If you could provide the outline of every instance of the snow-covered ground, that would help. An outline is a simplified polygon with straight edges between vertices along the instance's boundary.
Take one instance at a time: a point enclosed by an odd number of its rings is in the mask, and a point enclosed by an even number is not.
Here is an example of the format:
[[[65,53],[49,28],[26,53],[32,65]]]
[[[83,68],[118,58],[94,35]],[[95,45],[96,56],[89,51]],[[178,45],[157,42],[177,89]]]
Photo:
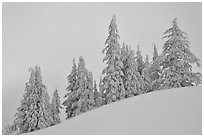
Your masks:
[[[157,91],[116,102],[99,108],[80,115],[76,117],[66,121],[58,125],[42,130],[31,133],[29,134],[37,135],[56,134],[54,135],[63,134],[76,134],[80,135],[85,134],[110,134],[108,135],[117,134],[170,134],[202,134],[202,87],[200,86],[198,87],[187,87],[178,89],[174,89]]]

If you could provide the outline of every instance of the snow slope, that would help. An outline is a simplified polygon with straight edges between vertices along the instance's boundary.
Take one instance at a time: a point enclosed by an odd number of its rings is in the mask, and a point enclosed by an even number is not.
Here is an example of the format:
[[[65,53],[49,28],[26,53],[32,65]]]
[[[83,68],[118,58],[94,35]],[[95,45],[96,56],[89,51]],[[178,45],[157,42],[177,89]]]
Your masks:
[[[202,134],[202,87],[201,86],[197,87],[187,87],[178,89],[174,89],[157,91],[142,95],[133,97],[113,103],[80,115],[76,117],[66,121],[58,125],[42,130],[31,133],[29,133],[33,135],[60,134],[76,134],[80,135],[85,134],[110,134],[108,135],[117,134],[181,134]]]

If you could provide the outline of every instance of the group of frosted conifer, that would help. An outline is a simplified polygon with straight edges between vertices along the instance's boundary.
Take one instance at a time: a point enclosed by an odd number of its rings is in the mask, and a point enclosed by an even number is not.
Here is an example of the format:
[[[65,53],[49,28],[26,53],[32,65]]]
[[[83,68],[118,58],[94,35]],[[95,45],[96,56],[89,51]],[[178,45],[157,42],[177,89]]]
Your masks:
[[[45,85],[43,85],[40,67],[30,68],[30,80],[26,83],[25,92],[21,105],[18,109],[13,123],[4,128],[3,134],[21,134],[39,130],[48,127],[58,124],[61,122],[59,115],[63,105],[66,113],[66,119],[72,118],[80,114],[102,106],[114,102],[127,98],[143,94],[157,90],[193,86],[201,85],[202,76],[200,72],[194,73],[191,65],[195,63],[198,67],[202,67],[200,61],[189,49],[190,43],[186,37],[186,33],[179,29],[176,17],[173,21],[173,26],[164,32],[163,38],[167,41],[164,43],[162,52],[160,55],[157,51],[156,45],[153,43],[153,59],[150,61],[148,54],[144,60],[138,45],[137,47],[137,51],[132,50],[131,47],[124,43],[121,46],[119,42],[120,37],[118,31],[116,21],[116,17],[114,14],[109,26],[109,34],[105,42],[105,48],[101,51],[105,55],[103,61],[106,65],[102,72],[98,86],[91,72],[86,68],[84,59],[80,56],[78,60],[78,64],[77,65],[74,58],[71,72],[67,77],[68,85],[64,96],[64,100],[61,104],[57,89],[55,90],[51,101]]]

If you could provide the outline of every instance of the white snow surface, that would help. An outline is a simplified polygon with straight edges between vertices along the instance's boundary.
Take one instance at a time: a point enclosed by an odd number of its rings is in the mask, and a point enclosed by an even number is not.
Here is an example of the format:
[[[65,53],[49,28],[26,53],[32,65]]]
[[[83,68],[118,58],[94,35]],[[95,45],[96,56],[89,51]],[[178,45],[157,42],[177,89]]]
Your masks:
[[[189,87],[156,91],[141,95],[122,100],[93,110],[77,116],[74,118],[65,121],[55,126],[47,128],[42,130],[29,133],[31,135],[63,135],[67,134],[78,135],[124,135],[135,134],[139,135],[146,134],[144,135],[155,134],[186,134],[202,134],[202,86],[196,87]]]

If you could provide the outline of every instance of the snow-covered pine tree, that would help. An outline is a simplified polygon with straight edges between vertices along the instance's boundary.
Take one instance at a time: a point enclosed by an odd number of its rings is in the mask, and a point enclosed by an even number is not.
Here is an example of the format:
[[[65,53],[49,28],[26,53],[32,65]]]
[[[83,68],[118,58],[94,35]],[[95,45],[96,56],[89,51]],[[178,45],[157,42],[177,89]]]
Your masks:
[[[151,77],[150,75],[151,79],[151,82],[159,78],[159,77],[161,73],[161,68],[158,61],[159,61],[158,58],[159,57],[155,43],[154,45],[153,60],[153,62],[152,62],[150,67],[152,72]]]
[[[73,64],[71,73],[67,76],[68,84],[68,88],[67,86],[66,90],[71,92],[75,91],[78,87],[77,86],[77,72],[78,74],[77,70],[77,66],[75,62],[75,57],[73,60]],[[66,93],[65,98],[67,95]]]
[[[156,46],[154,43],[154,48],[152,62],[150,63],[149,70],[149,75],[151,83],[151,85],[152,91],[153,89],[154,91],[155,87],[152,87],[153,86],[152,83],[152,82],[156,80],[160,77],[161,73],[161,68],[159,62],[159,58],[158,60],[159,57]]]
[[[101,93],[103,100],[105,106],[105,102],[106,94],[104,92],[103,79],[102,75],[100,76],[99,87],[99,93]]]
[[[78,97],[79,98],[75,105],[75,111],[74,111],[76,115],[83,113],[94,108],[94,104],[93,91],[93,77],[91,72],[89,72],[85,66],[85,60],[80,55],[79,59],[78,66],[77,72],[78,70],[77,81],[79,88],[77,89]]]
[[[157,58],[158,56],[157,47],[156,49],[156,44],[153,44],[154,46],[153,59],[154,62]]]
[[[127,46],[123,41],[123,44],[121,48],[121,58],[123,62],[124,62],[124,61],[127,57],[130,51],[129,50],[128,44]]]
[[[145,86],[145,92],[150,92],[151,90],[151,82],[150,73],[150,69],[149,56],[147,55],[146,54],[145,63],[144,62],[145,66],[143,70],[142,71],[142,77],[145,84],[144,88]]]
[[[123,66],[124,79],[125,95],[126,98],[133,96],[135,96],[143,93],[144,91],[144,81],[143,81],[141,76],[137,70],[137,65],[135,59],[134,60],[135,53],[130,47],[123,45],[121,52],[123,60],[124,68]]]
[[[2,133],[2,135],[14,135],[18,134],[16,133],[17,131],[16,125],[12,124],[10,124],[12,125],[8,124],[3,128]]]
[[[105,103],[107,104],[125,98],[125,91],[123,83],[123,79],[124,75],[122,70],[123,66],[120,50],[119,39],[118,31],[116,21],[116,15],[113,15],[113,17],[109,26],[109,35],[105,43],[107,46],[103,49],[103,53],[105,53],[105,58],[104,56],[103,62],[106,62],[107,66],[103,71],[102,73],[104,76],[102,82],[103,87],[103,91],[105,98]]]
[[[149,57],[150,56],[146,55],[145,62],[145,68],[148,68],[150,64],[149,61]]]
[[[12,130],[10,125],[8,124],[7,124],[2,131],[3,136],[4,135],[8,135],[12,134]]]
[[[97,96],[98,91],[97,87],[96,80],[94,80],[94,89],[93,87],[94,96]]]
[[[14,121],[15,126],[16,125],[19,132],[20,133],[25,133],[34,131],[48,127],[52,125],[53,123],[50,100],[47,90],[46,86],[42,83],[42,79],[40,67],[36,66],[34,69],[30,68],[31,75],[29,80],[30,81],[26,83],[25,93],[23,96],[23,100],[21,101],[21,105],[17,110],[19,111],[15,114],[16,118]]]
[[[95,104],[93,97],[93,77],[91,72],[88,72],[88,71],[85,66],[85,62],[83,58],[81,57],[79,57],[78,68],[76,65],[74,60],[73,59],[73,64],[72,71],[69,75],[68,78],[68,82],[69,84],[67,89],[69,92],[64,96],[68,98],[63,102],[63,105],[66,107],[67,119],[75,116],[85,112],[94,108],[94,102]]]
[[[93,81],[93,76],[91,72],[88,72],[87,79],[85,83],[86,83],[87,87],[87,89],[85,89],[85,94],[86,92],[85,97],[85,101],[82,107],[82,111],[83,110],[82,112],[85,112],[91,110],[95,108],[94,92],[93,89],[94,88]],[[84,110],[83,108],[84,106]]]
[[[187,36],[186,38],[186,33],[179,29],[177,23],[177,19],[176,17],[173,21],[173,26],[164,33],[164,37],[162,38],[167,38],[167,40],[164,44],[162,54],[159,60],[160,64],[162,67],[162,74],[159,79],[153,82],[156,86],[154,86],[158,89],[178,88],[179,87],[194,86],[196,85],[201,84],[201,73],[193,73],[192,70],[192,65],[190,64],[194,63],[197,64],[198,67],[201,66],[200,61],[193,53],[191,53],[189,48],[190,42],[189,43]]]
[[[77,96],[79,96],[77,92],[78,86],[77,77],[78,73],[77,70],[77,66],[75,62],[75,59],[73,59],[73,64],[71,72],[67,77],[68,83],[68,87],[65,89],[69,92],[65,94],[64,98],[66,98],[64,102],[63,103],[64,107],[65,105],[65,111],[67,115],[66,119],[68,119],[74,116],[73,111],[72,104],[73,106],[74,102],[78,101],[79,97]]]
[[[141,76],[142,74],[142,72],[145,67],[145,62],[144,64],[143,58],[141,54],[141,52],[139,48],[139,46],[138,44],[135,60],[136,58],[137,66],[137,70]]]
[[[51,105],[52,105],[52,113],[54,124],[55,125],[61,123],[60,116],[59,117],[60,112],[60,108],[61,110],[62,108],[60,101],[60,98],[58,94],[58,90],[56,89],[53,94]]]
[[[103,100],[102,94],[99,89],[99,91],[98,91],[96,82],[94,79],[94,90],[93,88],[94,96],[95,104],[95,108],[97,108],[103,105],[104,101]]]

